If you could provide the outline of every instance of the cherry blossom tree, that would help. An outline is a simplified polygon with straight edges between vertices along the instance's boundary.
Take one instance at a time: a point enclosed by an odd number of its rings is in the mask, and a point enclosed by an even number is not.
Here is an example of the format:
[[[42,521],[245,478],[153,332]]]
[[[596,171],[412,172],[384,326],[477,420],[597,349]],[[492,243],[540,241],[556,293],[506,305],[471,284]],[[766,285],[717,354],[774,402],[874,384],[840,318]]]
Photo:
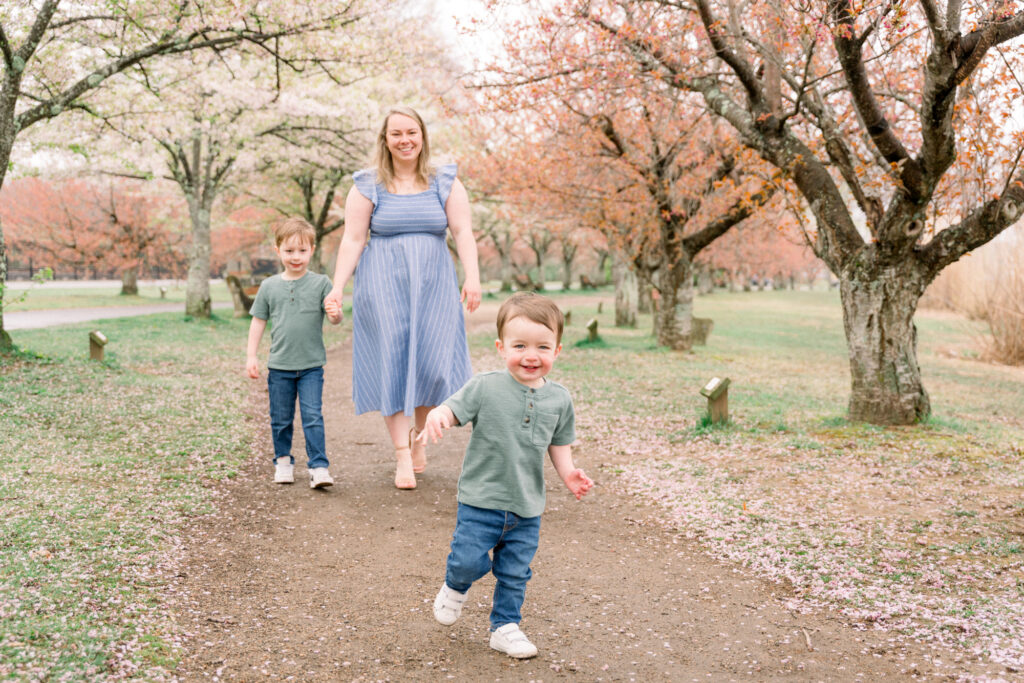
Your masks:
[[[281,2],[260,3],[239,11],[237,3],[224,0],[196,0],[170,4],[153,0],[82,0],[73,3],[57,0],[17,1],[0,4],[0,174],[0,188],[10,167],[17,139],[37,124],[61,117],[71,111],[90,112],[93,95],[106,89],[110,83],[129,77],[145,84],[149,68],[162,58],[204,50],[221,54],[244,45],[254,46],[269,56],[277,56],[291,37],[329,30],[356,17],[359,9],[354,2],[336,0],[313,4]],[[12,341],[3,327],[3,284],[6,280],[6,251],[3,229],[0,225],[0,348],[9,348]]]
[[[522,171],[505,180],[508,187],[515,179],[522,182],[520,203],[544,208],[550,216],[578,216],[577,224],[600,226],[619,251],[660,295],[655,327],[659,344],[682,351],[692,346],[693,261],[699,252],[770,200],[779,186],[750,153],[744,161],[726,126],[713,124],[695,97],[632,73],[633,61],[616,52],[617,44],[603,32],[583,24],[556,26],[547,16],[512,31],[505,47],[509,58],[495,65],[485,85],[489,105],[500,111],[521,112],[528,130],[536,131],[528,141],[502,149],[519,157]],[[544,254],[548,246],[537,238],[565,220],[546,221],[526,235],[536,254]],[[616,297],[629,304],[633,297]]]
[[[710,110],[729,123],[743,143],[785,174],[802,196],[815,221],[812,239],[815,251],[839,280],[851,369],[850,418],[881,424],[910,424],[927,418],[931,409],[917,360],[914,311],[925,288],[943,268],[1013,225],[1024,210],[1024,166],[1020,165],[1024,136],[1011,114],[1020,107],[1024,13],[1018,2],[964,3],[960,0],[908,2],[855,3],[850,0],[742,3],[734,1],[611,0],[603,2],[569,2],[565,15],[581,19],[617,38],[623,53],[633,57],[637,73],[654,74],[670,87],[699,95]]]
[[[151,183],[143,183],[94,178],[76,178],[50,181],[37,178],[24,178],[8,184],[0,194],[0,213],[17,248],[32,254],[54,269],[90,270],[94,273],[118,272],[122,280],[122,294],[138,294],[137,279],[142,268],[158,263],[170,264],[177,260],[177,246],[181,236],[175,228],[175,218],[166,195],[156,192]]]

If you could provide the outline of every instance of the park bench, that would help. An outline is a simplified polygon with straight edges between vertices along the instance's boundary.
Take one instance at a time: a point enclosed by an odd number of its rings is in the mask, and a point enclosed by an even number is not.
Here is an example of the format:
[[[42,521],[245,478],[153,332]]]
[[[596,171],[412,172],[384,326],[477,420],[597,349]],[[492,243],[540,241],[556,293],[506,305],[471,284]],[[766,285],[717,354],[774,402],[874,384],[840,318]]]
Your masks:
[[[237,275],[233,274],[228,274],[225,278],[225,283],[232,296],[234,307],[234,317],[238,318],[248,316],[253,302],[253,298],[258,290],[258,285],[245,287]]]
[[[513,279],[513,281],[517,289],[523,291],[538,291],[542,288],[531,279],[529,275],[525,274],[516,274]]]

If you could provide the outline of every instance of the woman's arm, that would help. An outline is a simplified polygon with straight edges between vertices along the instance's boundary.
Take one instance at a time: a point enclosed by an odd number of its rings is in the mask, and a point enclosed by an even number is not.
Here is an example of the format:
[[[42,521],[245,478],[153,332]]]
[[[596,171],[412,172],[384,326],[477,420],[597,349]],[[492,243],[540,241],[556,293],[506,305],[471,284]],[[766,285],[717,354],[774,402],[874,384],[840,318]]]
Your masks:
[[[457,177],[454,182],[445,207],[449,226],[455,242],[457,252],[465,273],[465,281],[462,289],[461,300],[465,301],[467,310],[471,313],[478,308],[481,300],[481,289],[476,241],[472,231],[470,205],[467,190]]]
[[[334,299],[338,304],[340,313],[343,300],[343,291],[354,271],[357,263],[366,244],[370,219],[373,209],[373,203],[365,197],[353,185],[347,196],[345,206],[345,224],[343,236],[339,247],[331,292],[327,295],[327,299]]]

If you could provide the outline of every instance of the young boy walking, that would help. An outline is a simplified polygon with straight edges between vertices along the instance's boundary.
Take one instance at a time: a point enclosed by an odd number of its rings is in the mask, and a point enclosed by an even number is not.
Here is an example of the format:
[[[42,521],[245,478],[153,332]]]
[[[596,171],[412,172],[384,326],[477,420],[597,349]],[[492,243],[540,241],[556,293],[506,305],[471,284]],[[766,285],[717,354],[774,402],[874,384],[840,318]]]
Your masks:
[[[544,453],[548,454],[560,478],[579,500],[594,484],[573,462],[570,444],[575,440],[574,413],[571,397],[564,387],[546,379],[561,349],[563,314],[553,301],[540,295],[525,292],[512,295],[498,310],[496,347],[507,369],[475,375],[462,389],[428,414],[421,440],[439,441],[445,428],[472,423],[473,428],[459,480],[457,517],[444,582],[433,604],[435,619],[448,626],[459,618],[471,584],[491,571],[496,579],[490,621],[490,647],[515,658],[532,658],[538,651],[519,628],[526,585],[531,576],[530,564],[538,546],[541,514],[545,508]]]
[[[291,453],[296,396],[298,398],[306,447],[311,488],[323,488],[334,484],[328,468],[321,403],[326,354],[322,331],[324,315],[335,325],[341,322],[341,314],[335,303],[326,310],[323,303],[332,286],[328,276],[307,271],[315,242],[315,229],[302,218],[289,218],[275,228],[275,248],[285,271],[265,279],[261,284],[250,311],[252,316],[247,345],[247,374],[254,379],[259,377],[258,347],[269,319],[271,323],[271,344],[267,365],[270,415],[275,467],[274,482],[282,484],[294,483],[294,459]]]

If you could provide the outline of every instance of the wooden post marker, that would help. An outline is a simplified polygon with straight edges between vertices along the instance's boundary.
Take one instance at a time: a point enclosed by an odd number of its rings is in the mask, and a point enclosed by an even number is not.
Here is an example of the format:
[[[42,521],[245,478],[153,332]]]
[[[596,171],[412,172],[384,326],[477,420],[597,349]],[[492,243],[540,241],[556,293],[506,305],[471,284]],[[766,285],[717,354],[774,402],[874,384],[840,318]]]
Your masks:
[[[599,301],[598,304],[597,308],[597,312],[598,314],[602,313],[603,305],[603,301]]]
[[[94,330],[89,333],[89,338],[90,342],[89,346],[90,350],[90,357],[92,360],[103,361],[104,357],[104,348],[108,341],[108,340],[99,330]]]
[[[587,323],[586,327],[588,331],[588,342],[595,342],[598,338],[598,322],[596,319],[592,319]]]
[[[567,326],[571,324],[572,314],[572,310],[566,310],[563,315],[564,319],[564,325]]]
[[[728,420],[728,388],[730,381],[728,378],[722,379],[715,377],[710,380],[700,391],[701,395],[705,396],[708,400],[708,410],[710,418],[712,424],[717,424]]]
[[[166,297],[167,291],[167,287],[165,286],[160,286],[159,290],[161,299],[165,299]]]

